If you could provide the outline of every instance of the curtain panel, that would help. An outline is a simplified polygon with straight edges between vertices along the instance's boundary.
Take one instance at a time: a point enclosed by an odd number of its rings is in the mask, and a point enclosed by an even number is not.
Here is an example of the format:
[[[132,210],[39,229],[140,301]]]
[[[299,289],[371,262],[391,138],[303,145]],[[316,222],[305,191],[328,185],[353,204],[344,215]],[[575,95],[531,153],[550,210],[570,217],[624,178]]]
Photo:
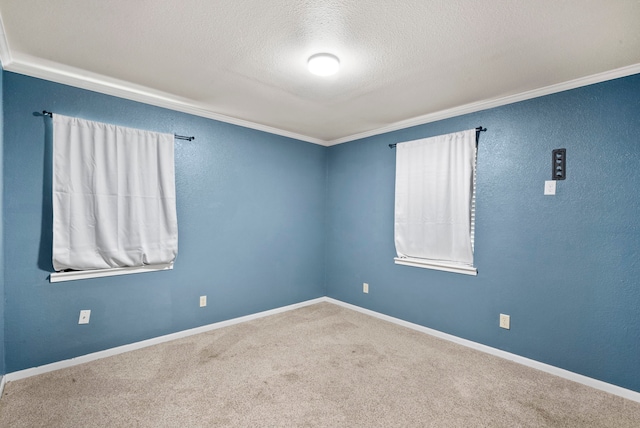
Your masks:
[[[476,129],[396,144],[395,219],[395,244],[398,258],[408,258],[473,266],[473,255],[471,219],[473,187],[476,153]]]
[[[145,131],[53,114],[53,265],[55,270],[90,270],[172,263],[176,259],[178,245],[174,160],[174,135]]]

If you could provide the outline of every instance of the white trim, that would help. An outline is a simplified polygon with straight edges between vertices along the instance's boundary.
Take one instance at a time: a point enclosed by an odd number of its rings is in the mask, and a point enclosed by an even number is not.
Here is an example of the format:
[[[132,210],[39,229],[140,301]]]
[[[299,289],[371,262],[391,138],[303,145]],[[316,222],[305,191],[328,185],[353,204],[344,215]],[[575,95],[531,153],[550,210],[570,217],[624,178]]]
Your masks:
[[[311,143],[326,146],[326,141],[324,140],[285,130],[214,112],[207,107],[190,100],[142,86],[64,65],[23,55],[18,59],[10,57],[10,53],[7,53],[10,58],[6,63],[2,61],[4,70],[101,93],[194,115],[286,137]]]
[[[382,127],[332,140],[325,140],[217,113],[193,101],[138,85],[37,58],[23,55],[18,59],[14,58],[9,48],[0,16],[0,58],[4,70],[26,75],[143,103],[165,108],[265,132],[324,146],[331,146],[428,123],[526,100],[640,73],[640,63],[627,66],[508,96],[485,100],[400,121]]]
[[[455,336],[432,329],[367,309],[327,297],[325,301],[386,321],[442,339],[470,348],[511,361],[572,381],[609,393],[640,403],[640,392],[638,392],[592,378],[534,360],[514,354],[495,348]]]
[[[167,264],[148,265],[137,267],[128,267],[80,271],[58,272],[51,273],[49,278],[51,283],[63,282],[68,281],[87,279],[112,276],[132,274],[143,273],[173,269],[173,263]]]
[[[187,330],[105,350],[74,358],[37,367],[6,374],[0,382],[0,394],[6,382],[15,381],[57,370],[66,368],[131,351],[232,325],[241,323],[323,302],[331,303],[349,309],[417,331],[520,364],[609,393],[640,403],[640,393],[537,361],[432,329],[328,297],[321,297],[315,299],[250,315]]]
[[[326,301],[325,297],[314,299],[278,308],[203,326],[153,338],[77,357],[32,368],[22,370],[6,374],[5,378],[7,382],[19,380],[38,375],[66,368],[135,350],[202,333],[221,328],[281,313],[322,302]]]
[[[332,140],[326,142],[325,146],[331,146],[382,134],[407,128],[463,115],[506,105],[590,85],[640,73],[640,63],[588,76],[579,78],[565,82],[531,90],[508,96],[485,100],[448,109],[393,123],[383,127]]]
[[[6,375],[4,376],[0,376],[0,399],[2,398],[4,389],[6,382]]]
[[[12,58],[7,39],[6,34],[4,30],[4,26],[1,15],[0,17],[0,61],[4,68],[12,63]]]
[[[440,261],[414,258],[404,258],[395,257],[394,260],[395,264],[408,266],[443,271],[463,274],[475,276],[477,275],[477,268],[471,266],[459,265],[449,263]]]

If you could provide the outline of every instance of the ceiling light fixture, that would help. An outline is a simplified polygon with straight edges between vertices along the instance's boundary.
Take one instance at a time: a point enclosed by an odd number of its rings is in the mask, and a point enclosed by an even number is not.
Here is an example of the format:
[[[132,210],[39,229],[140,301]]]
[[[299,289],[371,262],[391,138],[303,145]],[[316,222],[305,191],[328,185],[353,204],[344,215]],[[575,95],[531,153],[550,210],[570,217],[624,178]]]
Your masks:
[[[310,57],[308,61],[308,68],[310,72],[316,75],[321,76],[327,76],[335,74],[339,70],[340,62],[337,56],[331,54],[325,53],[318,53]]]

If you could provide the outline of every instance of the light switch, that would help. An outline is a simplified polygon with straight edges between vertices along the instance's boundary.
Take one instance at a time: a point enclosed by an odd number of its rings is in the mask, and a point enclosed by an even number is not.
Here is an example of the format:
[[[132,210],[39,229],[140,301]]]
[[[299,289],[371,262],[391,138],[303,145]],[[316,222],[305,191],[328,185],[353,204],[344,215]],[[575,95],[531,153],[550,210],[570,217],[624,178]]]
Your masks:
[[[554,180],[546,180],[545,183],[544,191],[544,195],[555,195],[556,193],[556,183],[558,183]]]

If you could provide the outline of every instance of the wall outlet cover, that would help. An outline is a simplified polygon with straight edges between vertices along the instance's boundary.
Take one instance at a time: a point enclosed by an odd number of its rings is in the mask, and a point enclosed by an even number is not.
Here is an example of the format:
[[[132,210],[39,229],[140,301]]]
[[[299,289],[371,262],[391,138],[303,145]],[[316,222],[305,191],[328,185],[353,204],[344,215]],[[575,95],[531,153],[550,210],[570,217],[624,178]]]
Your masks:
[[[499,323],[500,327],[506,329],[510,329],[510,315],[500,314],[500,319]]]
[[[78,324],[88,324],[90,320],[90,316],[91,310],[81,310],[80,313]]]
[[[200,296],[200,304],[199,302],[200,307],[206,307],[207,303],[207,296]]]

